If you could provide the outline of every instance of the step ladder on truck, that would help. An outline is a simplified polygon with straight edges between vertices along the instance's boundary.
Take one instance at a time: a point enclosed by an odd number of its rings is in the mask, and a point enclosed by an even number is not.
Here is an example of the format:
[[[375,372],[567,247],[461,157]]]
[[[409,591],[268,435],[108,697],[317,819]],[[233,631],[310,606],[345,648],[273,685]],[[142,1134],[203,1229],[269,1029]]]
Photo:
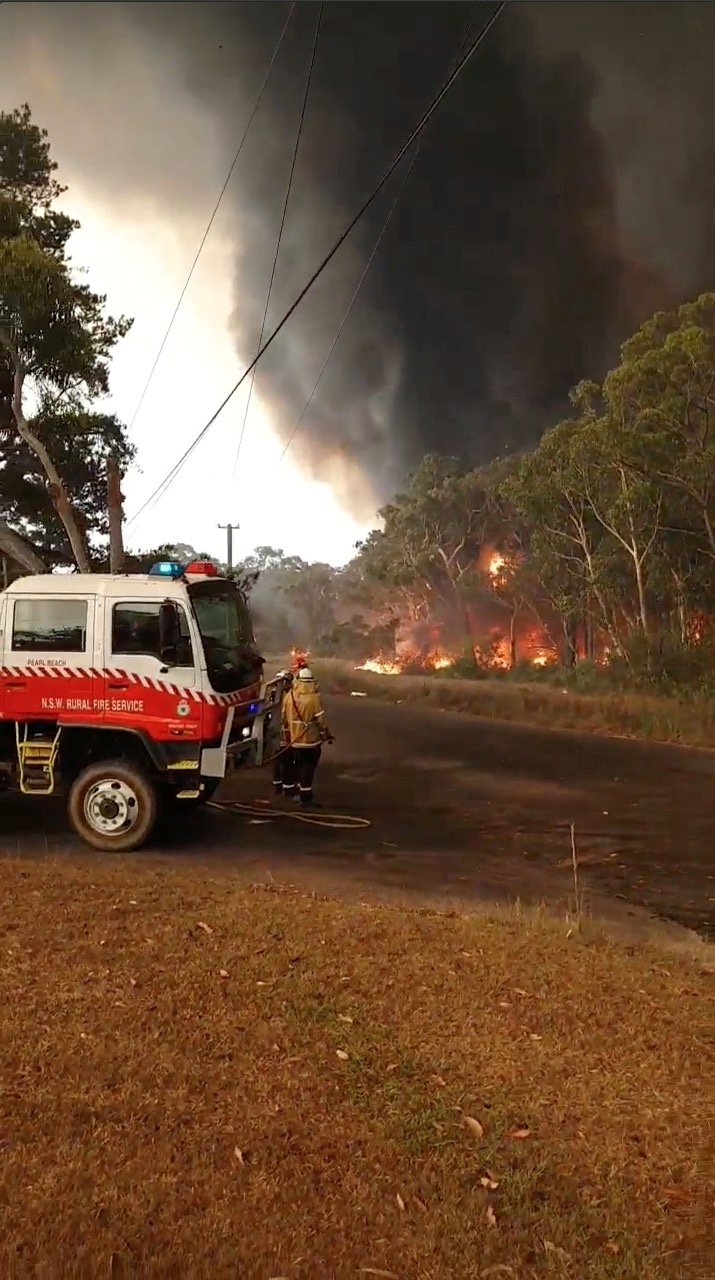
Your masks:
[[[282,676],[263,689],[263,660],[257,650],[247,600],[237,584],[220,576],[211,562],[158,562],[147,575],[39,575],[20,578],[0,594],[0,787],[14,787],[30,798],[65,794],[70,822],[83,841],[100,850],[131,851],[147,843],[160,814],[190,808],[209,800],[228,771],[242,764],[259,766],[279,749]]]

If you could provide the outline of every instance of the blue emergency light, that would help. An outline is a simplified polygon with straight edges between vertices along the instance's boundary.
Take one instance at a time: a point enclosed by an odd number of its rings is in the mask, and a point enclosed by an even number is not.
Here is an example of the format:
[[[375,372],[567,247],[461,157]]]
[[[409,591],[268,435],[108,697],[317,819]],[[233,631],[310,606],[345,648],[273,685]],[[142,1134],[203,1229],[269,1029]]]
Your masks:
[[[164,561],[166,562],[159,562],[152,566],[149,572],[150,576],[158,576],[175,579],[183,577],[184,573],[184,567],[178,562]]]

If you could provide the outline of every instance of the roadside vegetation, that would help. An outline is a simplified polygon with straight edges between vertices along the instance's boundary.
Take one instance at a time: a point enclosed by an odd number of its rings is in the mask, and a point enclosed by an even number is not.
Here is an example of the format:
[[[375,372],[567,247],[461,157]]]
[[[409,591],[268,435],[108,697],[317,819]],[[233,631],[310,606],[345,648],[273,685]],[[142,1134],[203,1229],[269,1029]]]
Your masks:
[[[5,1277],[170,1277],[393,1277],[405,1280],[705,1280],[707,1264],[706,1091],[707,976],[701,961],[617,946],[546,918],[466,918],[331,902],[276,886],[250,889],[231,876],[144,866],[140,860],[78,864],[6,861],[0,863],[0,1034],[2,1042],[0,1272]]]
[[[467,679],[444,673],[385,675],[355,669],[354,664],[334,659],[310,659],[325,691],[337,694],[359,693],[393,703],[419,702],[434,707],[497,720],[537,725],[548,728],[628,737],[715,749],[715,701],[710,695],[687,692],[679,696],[600,688],[598,676],[581,687],[575,679],[561,681],[552,675],[527,673]]]

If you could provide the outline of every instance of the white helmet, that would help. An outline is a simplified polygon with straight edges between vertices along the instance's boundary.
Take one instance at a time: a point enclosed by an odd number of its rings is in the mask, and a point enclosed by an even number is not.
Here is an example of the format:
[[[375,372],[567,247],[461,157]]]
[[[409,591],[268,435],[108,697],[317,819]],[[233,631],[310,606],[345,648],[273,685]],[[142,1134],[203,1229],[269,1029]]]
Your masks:
[[[299,668],[298,675],[298,679],[303,680],[313,680],[313,674],[311,670],[306,666]]]

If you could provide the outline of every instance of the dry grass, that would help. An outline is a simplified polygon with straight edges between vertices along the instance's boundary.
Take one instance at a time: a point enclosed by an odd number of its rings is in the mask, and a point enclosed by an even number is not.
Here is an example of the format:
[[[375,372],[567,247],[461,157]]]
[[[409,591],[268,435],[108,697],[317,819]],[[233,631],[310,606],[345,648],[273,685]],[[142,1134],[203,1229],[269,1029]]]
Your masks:
[[[681,701],[663,696],[618,693],[584,694],[546,685],[516,683],[506,678],[474,681],[428,676],[384,676],[358,671],[347,661],[315,659],[313,664],[325,687],[341,693],[355,690],[386,701],[420,702],[498,720],[535,724],[552,729],[567,729],[715,748],[715,701],[703,697],[697,700]]]
[[[693,963],[567,937],[557,924],[458,918],[330,903],[287,891],[239,888],[231,878],[89,860],[74,869],[57,863],[0,863],[2,1026],[0,1275],[62,1280],[111,1276],[321,1280],[393,1275],[401,1280],[705,1280],[705,976]]]

